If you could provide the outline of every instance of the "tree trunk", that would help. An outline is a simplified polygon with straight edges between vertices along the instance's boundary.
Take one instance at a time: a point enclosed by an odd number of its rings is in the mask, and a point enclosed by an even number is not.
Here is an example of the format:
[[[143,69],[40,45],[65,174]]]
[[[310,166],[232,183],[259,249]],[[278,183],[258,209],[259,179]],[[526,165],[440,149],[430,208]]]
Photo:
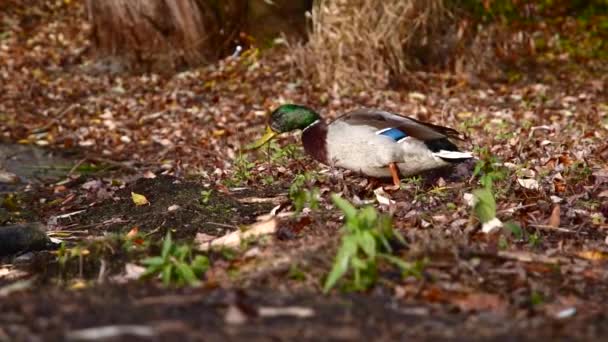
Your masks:
[[[247,0],[241,0],[87,0],[86,4],[89,19],[92,24],[92,42],[97,53],[103,56],[110,57],[133,70],[142,69],[153,71],[169,71],[213,61],[227,52],[237,35],[247,12]]]

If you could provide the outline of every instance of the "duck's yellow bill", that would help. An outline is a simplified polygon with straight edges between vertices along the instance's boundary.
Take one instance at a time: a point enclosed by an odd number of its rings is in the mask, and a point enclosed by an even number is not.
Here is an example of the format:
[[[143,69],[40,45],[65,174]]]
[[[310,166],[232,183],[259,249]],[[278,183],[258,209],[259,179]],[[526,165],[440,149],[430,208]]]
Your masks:
[[[278,133],[275,132],[268,126],[267,125],[265,134],[260,138],[251,144],[247,145],[244,149],[251,150],[257,149],[259,148],[268,142],[275,137]]]

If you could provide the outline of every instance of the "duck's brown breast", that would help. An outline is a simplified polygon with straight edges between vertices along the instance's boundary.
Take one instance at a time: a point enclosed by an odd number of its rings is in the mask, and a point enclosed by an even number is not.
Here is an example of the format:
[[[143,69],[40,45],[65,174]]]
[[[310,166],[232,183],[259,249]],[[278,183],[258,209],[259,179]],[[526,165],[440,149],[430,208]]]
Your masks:
[[[305,151],[313,158],[325,164],[329,163],[328,162],[327,143],[327,125],[322,121],[318,122],[308,127],[303,131],[302,136],[302,143]]]

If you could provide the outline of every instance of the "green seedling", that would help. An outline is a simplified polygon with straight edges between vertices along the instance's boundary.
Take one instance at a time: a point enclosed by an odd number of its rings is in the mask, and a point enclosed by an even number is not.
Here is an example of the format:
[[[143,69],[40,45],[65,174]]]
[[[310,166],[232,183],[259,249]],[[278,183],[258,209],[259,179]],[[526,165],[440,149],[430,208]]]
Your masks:
[[[504,167],[500,166],[500,161],[496,157],[492,155],[488,149],[484,147],[479,149],[477,151],[480,156],[480,158],[476,164],[474,171],[474,175],[479,177],[481,185],[487,188],[492,188],[493,184],[497,181],[505,179],[507,174]]]
[[[200,285],[200,279],[209,267],[209,261],[207,257],[202,255],[198,255],[194,257],[190,247],[186,245],[177,245],[172,241],[170,232],[168,231],[163,243],[161,254],[160,256],[152,257],[143,260],[141,263],[147,266],[146,271],[142,274],[142,278],[160,276],[165,286],[172,286],[170,285],[182,286],[186,285],[195,286]]]
[[[288,163],[293,160],[301,159],[304,155],[301,148],[295,144],[290,144],[282,146],[275,141],[270,141],[268,144],[268,155],[270,160],[273,164],[284,165]]]
[[[211,189],[207,190],[204,190],[200,192],[201,196],[200,199],[200,203],[203,204],[207,204],[209,201],[211,197],[213,190]]]
[[[326,279],[323,290],[327,293],[336,285],[339,280],[350,274],[350,278],[346,289],[358,291],[368,289],[374,285],[378,278],[378,263],[382,259],[401,269],[404,274],[418,274],[415,266],[393,255],[393,249],[390,244],[391,241],[397,240],[405,245],[403,237],[393,229],[390,217],[379,213],[374,207],[368,206],[358,210],[346,200],[334,194],[332,198],[333,202],[344,214],[345,223],[343,227],[341,242],[331,270]]]
[[[505,223],[504,227],[516,240],[520,240],[524,238],[524,233],[522,229],[517,223],[511,221],[506,223]]]
[[[299,214],[303,209],[307,207],[311,209],[318,209],[319,193],[318,188],[306,189],[307,184],[311,184],[315,181],[315,177],[309,173],[301,174],[296,176],[291,185],[289,191],[289,196],[294,206],[294,211]]]
[[[489,222],[496,217],[496,203],[491,188],[484,187],[473,191],[473,195],[475,196],[476,200],[475,204],[473,208],[475,214],[478,219],[483,223]]]
[[[543,294],[537,291],[532,291],[530,295],[530,304],[534,307],[538,306],[544,303],[544,298]]]
[[[239,154],[234,161],[234,172],[231,178],[227,180],[227,186],[238,186],[246,183],[252,179],[252,174],[251,170],[255,167],[255,163],[248,160],[245,155]]]
[[[542,235],[541,235],[537,232],[533,233],[535,234],[530,234],[528,237],[528,243],[530,247],[534,248],[540,246],[540,245],[542,241]]]

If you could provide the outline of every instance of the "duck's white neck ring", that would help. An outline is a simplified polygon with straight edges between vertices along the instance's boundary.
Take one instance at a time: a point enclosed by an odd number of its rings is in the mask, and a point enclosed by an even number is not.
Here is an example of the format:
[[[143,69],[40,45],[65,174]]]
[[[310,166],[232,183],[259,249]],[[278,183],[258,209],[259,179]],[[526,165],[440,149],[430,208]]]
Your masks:
[[[319,123],[322,120],[318,119],[312,123],[308,126],[303,129],[302,132],[306,132],[305,131]]]

